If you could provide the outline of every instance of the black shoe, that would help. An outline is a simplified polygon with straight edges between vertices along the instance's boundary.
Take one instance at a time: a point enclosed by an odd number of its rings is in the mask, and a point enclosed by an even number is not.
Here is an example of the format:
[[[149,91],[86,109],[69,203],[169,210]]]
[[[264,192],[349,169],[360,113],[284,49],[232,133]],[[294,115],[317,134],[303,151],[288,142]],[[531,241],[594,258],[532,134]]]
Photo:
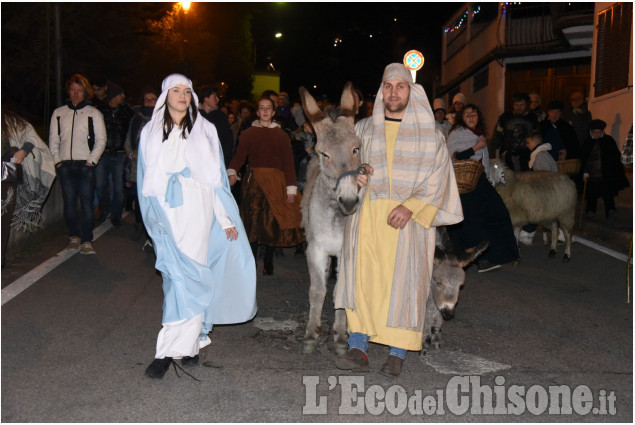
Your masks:
[[[173,359],[170,357],[166,357],[162,359],[156,359],[149,365],[145,371],[145,375],[153,379],[162,379],[172,363]]]
[[[335,365],[338,369],[345,370],[350,370],[354,372],[366,372],[370,370],[368,358],[366,354],[361,350],[356,348],[352,348],[346,353],[337,357]]]
[[[182,358],[181,361],[181,366],[197,366],[199,363],[199,356],[198,354],[192,357],[188,356]]]
[[[499,269],[502,267],[500,264],[496,264],[491,262],[487,260],[479,260],[478,265],[478,272],[481,273],[487,272]]]
[[[111,223],[114,228],[118,228],[122,227],[122,224],[120,220],[110,219]]]
[[[379,373],[384,376],[391,378],[397,378],[401,373],[404,361],[405,360],[395,356],[389,354],[387,361],[383,365]]]

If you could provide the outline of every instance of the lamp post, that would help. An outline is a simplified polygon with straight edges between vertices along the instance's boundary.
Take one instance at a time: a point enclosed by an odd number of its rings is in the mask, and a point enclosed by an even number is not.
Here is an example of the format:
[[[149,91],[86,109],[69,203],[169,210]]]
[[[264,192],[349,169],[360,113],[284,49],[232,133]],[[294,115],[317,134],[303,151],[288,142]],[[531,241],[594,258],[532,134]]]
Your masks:
[[[179,2],[178,4],[180,8],[183,13],[183,34],[184,40],[183,38],[184,50],[184,71],[186,76],[191,77],[188,75],[189,71],[188,50],[188,34],[187,15],[191,7],[192,3],[190,2]]]

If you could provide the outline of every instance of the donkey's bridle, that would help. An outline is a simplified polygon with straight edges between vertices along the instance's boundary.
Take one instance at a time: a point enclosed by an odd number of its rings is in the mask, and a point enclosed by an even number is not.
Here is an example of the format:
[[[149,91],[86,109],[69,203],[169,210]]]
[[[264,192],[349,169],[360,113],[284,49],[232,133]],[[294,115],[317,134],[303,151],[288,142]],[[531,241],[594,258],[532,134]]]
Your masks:
[[[332,191],[336,191],[339,184],[342,179],[349,176],[358,175],[362,175],[366,174],[365,166],[369,165],[367,164],[363,164],[355,170],[353,170],[347,171],[341,174],[338,178],[335,186]]]

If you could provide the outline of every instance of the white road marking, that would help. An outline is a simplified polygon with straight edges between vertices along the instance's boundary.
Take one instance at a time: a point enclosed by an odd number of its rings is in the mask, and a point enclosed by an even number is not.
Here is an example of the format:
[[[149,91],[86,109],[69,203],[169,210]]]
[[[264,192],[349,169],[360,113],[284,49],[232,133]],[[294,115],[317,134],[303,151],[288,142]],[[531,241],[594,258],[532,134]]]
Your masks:
[[[486,359],[467,353],[455,351],[435,350],[428,351],[423,360],[438,373],[454,375],[480,375],[495,372],[502,370],[510,369],[511,366]]]
[[[583,238],[578,236],[573,236],[572,242],[577,242],[581,244],[597,250],[615,258],[622,261],[632,263],[632,259],[629,259],[627,255],[622,254],[613,250],[600,245],[596,243]]]
[[[5,304],[27,289],[41,278],[80,251],[70,251],[65,249],[22,276],[1,290],[1,305]],[[107,231],[113,227],[109,220],[107,220],[93,230],[93,241],[97,239]],[[126,212],[122,216],[123,220],[130,212]]]

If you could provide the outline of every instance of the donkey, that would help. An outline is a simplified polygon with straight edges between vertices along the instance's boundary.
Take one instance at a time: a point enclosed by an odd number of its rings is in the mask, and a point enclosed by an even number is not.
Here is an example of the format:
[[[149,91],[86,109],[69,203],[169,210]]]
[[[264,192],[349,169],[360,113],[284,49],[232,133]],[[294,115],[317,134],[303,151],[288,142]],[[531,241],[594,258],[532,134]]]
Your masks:
[[[313,98],[303,86],[299,90],[304,110],[317,135],[316,154],[310,162],[307,171],[307,181],[301,204],[302,222],[308,244],[306,254],[310,277],[310,287],[309,292],[310,310],[303,342],[303,353],[311,353],[315,350],[321,329],[321,315],[326,294],[327,275],[331,257],[339,258],[342,246],[346,217],[355,212],[361,201],[355,175],[360,173],[360,158],[361,140],[355,135],[354,128],[355,102],[350,81],[344,88],[339,108],[326,112],[321,111]],[[437,248],[435,252],[433,279],[428,299],[424,340],[438,348],[440,331],[444,320],[453,316],[460,288],[466,278],[463,269],[487,248],[487,242],[482,243],[471,253],[452,254],[447,233],[444,229],[437,229]],[[336,354],[344,354],[347,350],[346,317],[344,309],[335,309],[335,320],[332,330]]]
[[[344,88],[338,108],[325,112],[321,111],[314,99],[304,87],[300,87],[299,91],[304,110],[316,133],[315,155],[310,162],[307,169],[307,181],[301,204],[302,222],[307,241],[306,255],[310,277],[310,311],[303,343],[303,353],[310,353],[315,350],[321,326],[321,314],[326,292],[327,275],[331,257],[339,258],[342,246],[346,217],[356,211],[360,201],[356,177],[359,173],[361,141],[354,132],[354,116],[356,112],[356,103],[352,88],[352,83],[348,82]],[[345,311],[339,308],[335,313],[333,332],[336,353],[341,354],[347,351],[346,320]]]
[[[469,252],[454,253],[445,227],[437,227],[435,254],[431,285],[426,306],[425,324],[423,336],[423,348],[420,355],[425,355],[431,346],[436,349],[440,349],[441,331],[444,321],[453,318],[460,291],[465,281],[465,273],[463,268],[467,266],[486,250],[490,244],[487,240],[482,242]]]

